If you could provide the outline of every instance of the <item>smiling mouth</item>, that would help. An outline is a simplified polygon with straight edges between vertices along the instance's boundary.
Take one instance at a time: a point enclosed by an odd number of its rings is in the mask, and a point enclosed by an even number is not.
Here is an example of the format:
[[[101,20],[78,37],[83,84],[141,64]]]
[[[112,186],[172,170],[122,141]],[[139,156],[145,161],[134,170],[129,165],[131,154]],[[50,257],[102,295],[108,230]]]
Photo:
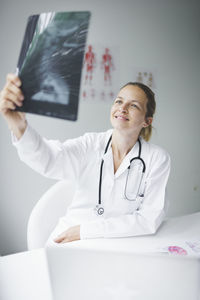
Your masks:
[[[118,115],[120,116],[115,116],[115,118],[121,120],[125,121],[129,121],[129,119],[125,116]]]

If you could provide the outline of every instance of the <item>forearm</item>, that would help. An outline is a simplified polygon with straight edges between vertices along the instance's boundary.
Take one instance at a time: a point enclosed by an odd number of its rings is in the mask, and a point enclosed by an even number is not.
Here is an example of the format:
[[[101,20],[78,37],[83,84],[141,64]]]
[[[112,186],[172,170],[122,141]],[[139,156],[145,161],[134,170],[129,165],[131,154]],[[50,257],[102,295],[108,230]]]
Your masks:
[[[62,170],[61,163],[58,158],[59,156],[59,147],[57,147],[52,142],[49,146],[49,142],[41,137],[29,124],[24,131],[23,136],[22,134],[23,130],[16,128],[15,132],[12,129],[13,137],[13,144],[17,149],[18,154],[20,159],[30,167],[37,172],[44,176],[55,179],[63,179],[61,175]],[[15,133],[16,131],[21,137],[19,140]]]
[[[42,137],[28,124],[27,127],[23,135],[19,141],[13,136],[13,145],[17,148],[18,154],[21,160],[34,170],[44,176],[52,179],[61,180],[65,179],[70,181],[75,180],[79,171],[80,163],[77,158],[77,154],[74,147],[70,152],[70,146],[65,145],[57,140],[48,140]]]
[[[25,131],[27,126],[26,118],[25,117],[25,113],[20,112],[16,110],[16,107],[22,107],[24,98],[24,96],[20,88],[22,83],[21,82],[20,78],[13,74],[8,74],[6,83],[4,87],[0,93],[0,112],[6,121],[10,130],[11,130],[18,140],[21,138]]]
[[[24,115],[24,119],[21,120],[21,122],[17,122],[17,123],[12,121],[12,119],[9,123],[8,121],[8,126],[10,130],[11,130],[13,134],[17,139],[18,140],[22,137],[28,125]]]
[[[146,235],[155,233],[164,219],[165,215],[164,210],[157,212],[151,212],[151,218],[148,213],[144,213],[136,212],[133,214],[125,215],[117,217],[112,217],[95,221],[92,221],[82,224],[81,223],[80,232],[81,239],[100,238],[106,238],[138,236]]]

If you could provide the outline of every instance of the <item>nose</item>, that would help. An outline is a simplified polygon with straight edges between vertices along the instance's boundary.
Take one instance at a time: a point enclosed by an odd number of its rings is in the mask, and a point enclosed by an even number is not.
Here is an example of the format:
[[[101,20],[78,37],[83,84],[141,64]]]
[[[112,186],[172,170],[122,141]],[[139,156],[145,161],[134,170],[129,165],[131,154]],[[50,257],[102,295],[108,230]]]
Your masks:
[[[124,113],[127,113],[128,111],[128,107],[126,103],[123,103],[120,107],[120,111]]]

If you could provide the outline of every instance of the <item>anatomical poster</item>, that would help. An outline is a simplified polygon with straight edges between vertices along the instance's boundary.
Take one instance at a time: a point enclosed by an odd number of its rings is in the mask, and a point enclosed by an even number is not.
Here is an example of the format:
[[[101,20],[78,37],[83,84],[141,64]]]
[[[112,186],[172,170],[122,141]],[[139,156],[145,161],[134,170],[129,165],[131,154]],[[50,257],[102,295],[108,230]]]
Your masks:
[[[89,24],[90,16],[90,12],[86,11],[80,12],[53,12],[45,13],[29,16],[24,38],[17,66],[17,73],[22,81],[22,88],[25,98],[24,103],[22,108],[17,110],[43,115],[76,121],[78,108],[82,67]]]
[[[133,80],[133,81],[140,82],[146,85],[152,89],[154,91],[156,90],[157,86],[157,70],[156,68],[140,67],[133,67],[131,72]]]
[[[81,98],[83,101],[102,102],[112,102],[119,88],[119,47],[115,46],[102,45],[92,44],[88,44],[85,51],[83,63]]]

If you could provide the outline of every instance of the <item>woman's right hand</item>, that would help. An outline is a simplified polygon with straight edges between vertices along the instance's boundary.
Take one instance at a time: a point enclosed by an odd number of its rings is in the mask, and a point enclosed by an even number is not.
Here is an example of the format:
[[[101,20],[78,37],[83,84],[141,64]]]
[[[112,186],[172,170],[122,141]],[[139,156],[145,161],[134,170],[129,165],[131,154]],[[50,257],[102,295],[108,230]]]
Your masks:
[[[19,140],[21,136],[22,136],[27,126],[27,122],[25,117],[25,113],[20,112],[14,110],[17,106],[21,107],[23,103],[24,97],[22,92],[20,88],[21,84],[21,81],[19,77],[14,74],[8,74],[7,77],[6,83],[0,94],[0,111],[6,120],[10,129]]]

